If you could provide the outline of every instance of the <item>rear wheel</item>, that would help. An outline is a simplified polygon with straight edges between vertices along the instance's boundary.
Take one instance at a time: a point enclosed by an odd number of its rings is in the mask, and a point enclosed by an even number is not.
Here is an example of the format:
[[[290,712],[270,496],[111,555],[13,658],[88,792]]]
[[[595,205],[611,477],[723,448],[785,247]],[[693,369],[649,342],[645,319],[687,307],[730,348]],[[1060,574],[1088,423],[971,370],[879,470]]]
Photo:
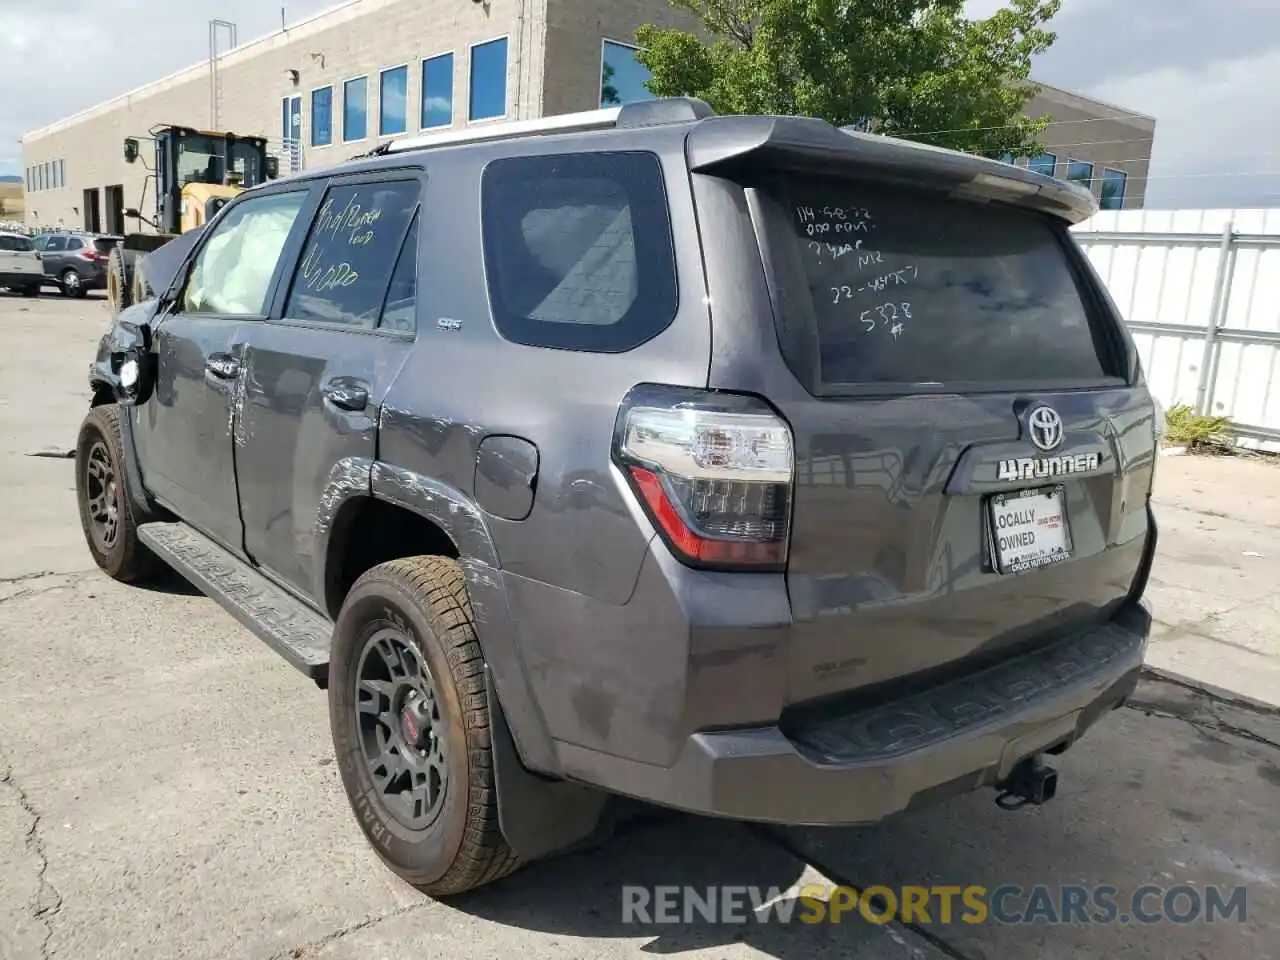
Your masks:
[[[59,276],[59,284],[62,295],[69,297],[84,297],[87,293],[80,275],[74,268],[68,268]]]
[[[499,828],[483,664],[463,575],[454,560],[423,556],[392,561],[373,568],[359,578],[346,598],[335,627],[328,682],[331,728],[342,780],[358,822],[378,855],[393,871],[431,896],[458,894],[499,879],[520,866]]]
[[[96,564],[113,578],[123,582],[137,582],[150,578],[162,569],[163,563],[137,538],[137,530],[124,485],[123,461],[119,427],[119,408],[114,404],[105,404],[91,408],[81,425],[75,452],[76,486],[81,522],[87,545]]]

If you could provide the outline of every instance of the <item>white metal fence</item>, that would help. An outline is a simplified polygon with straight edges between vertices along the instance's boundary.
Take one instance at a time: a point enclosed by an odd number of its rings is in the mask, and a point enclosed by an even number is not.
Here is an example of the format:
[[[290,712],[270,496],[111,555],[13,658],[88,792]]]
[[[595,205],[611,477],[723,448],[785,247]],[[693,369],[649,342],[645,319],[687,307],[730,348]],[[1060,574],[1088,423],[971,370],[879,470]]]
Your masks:
[[[1107,211],[1076,227],[1075,233],[1126,319],[1137,344],[1152,391],[1165,406],[1188,403],[1199,413],[1229,416],[1237,426],[1244,445],[1280,451],[1280,209],[1235,210]]]

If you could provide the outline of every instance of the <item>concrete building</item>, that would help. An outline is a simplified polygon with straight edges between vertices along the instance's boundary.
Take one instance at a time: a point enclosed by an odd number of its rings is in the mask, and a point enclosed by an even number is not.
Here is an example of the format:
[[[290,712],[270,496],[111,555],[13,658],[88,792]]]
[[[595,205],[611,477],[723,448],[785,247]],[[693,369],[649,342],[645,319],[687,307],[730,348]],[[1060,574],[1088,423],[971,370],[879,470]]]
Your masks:
[[[135,207],[147,215],[154,206],[142,164],[126,164],[121,147],[125,136],[144,137],[153,125],[167,123],[267,137],[283,172],[338,163],[398,134],[587,110],[644,97],[645,70],[634,60],[634,31],[644,23],[691,29],[693,21],[661,0],[352,0],[24,136],[27,224],[118,232],[140,229],[136,220],[125,224],[124,209]],[[1063,122],[1050,128],[1055,172],[1080,176],[1089,162],[1096,192],[1123,173],[1126,183],[1114,205],[1141,206],[1147,160],[1111,160],[1149,157],[1155,121],[1061,91],[1047,89],[1030,108],[1033,115],[1048,111]],[[1043,168],[1050,161],[1043,157],[1030,161]]]

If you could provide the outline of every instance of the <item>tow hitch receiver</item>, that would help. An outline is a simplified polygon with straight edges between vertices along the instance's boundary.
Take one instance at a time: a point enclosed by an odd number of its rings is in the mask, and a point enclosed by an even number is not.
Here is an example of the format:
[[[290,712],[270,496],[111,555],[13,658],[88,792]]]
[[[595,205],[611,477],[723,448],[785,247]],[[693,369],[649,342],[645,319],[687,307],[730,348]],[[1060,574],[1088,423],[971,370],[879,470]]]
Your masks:
[[[1056,796],[1057,772],[1042,760],[1042,756],[1038,754],[1027,758],[1016,765],[1006,780],[996,785],[998,792],[996,804],[1005,810],[1016,810],[1028,804],[1041,805]]]

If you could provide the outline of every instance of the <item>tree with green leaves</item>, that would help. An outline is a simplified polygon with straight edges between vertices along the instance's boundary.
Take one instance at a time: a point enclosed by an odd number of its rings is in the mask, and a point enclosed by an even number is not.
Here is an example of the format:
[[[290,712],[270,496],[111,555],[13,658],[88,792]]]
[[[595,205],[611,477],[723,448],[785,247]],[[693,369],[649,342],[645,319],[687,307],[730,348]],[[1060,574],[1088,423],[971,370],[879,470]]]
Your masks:
[[[706,40],[690,32],[645,25],[637,33],[639,61],[652,73],[646,87],[657,96],[696,96],[708,102],[717,112],[812,115],[837,125],[862,124],[875,131],[988,156],[1030,156],[1042,150],[1037,138],[1048,118],[1029,118],[1023,111],[1038,89],[1029,80],[1031,58],[1049,48],[1057,36],[1046,27],[1062,0],[1015,0],[988,18],[971,20],[964,16],[964,0],[668,0],[672,6],[696,15],[705,29]]]

